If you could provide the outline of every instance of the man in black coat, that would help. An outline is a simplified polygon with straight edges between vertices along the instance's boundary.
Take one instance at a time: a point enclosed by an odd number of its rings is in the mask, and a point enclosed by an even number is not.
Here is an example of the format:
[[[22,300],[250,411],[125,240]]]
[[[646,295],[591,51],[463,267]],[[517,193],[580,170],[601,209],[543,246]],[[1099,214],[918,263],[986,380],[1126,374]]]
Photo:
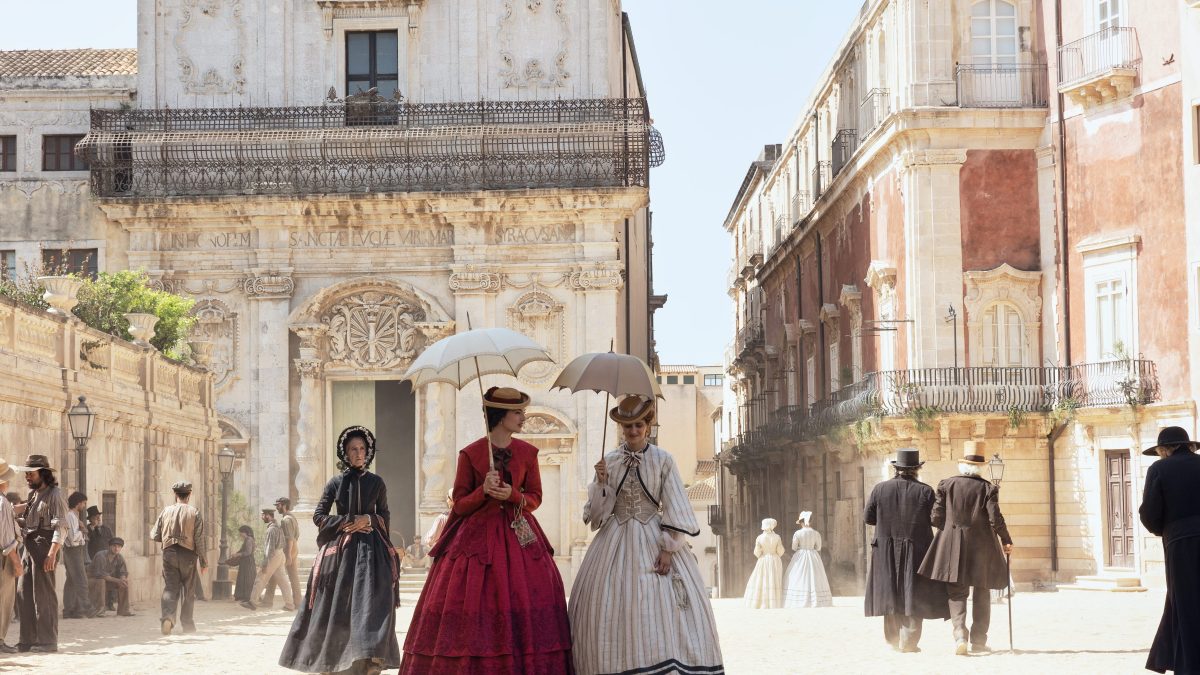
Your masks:
[[[986,652],[991,609],[989,590],[1007,588],[1008,578],[1005,555],[1011,552],[1012,542],[998,504],[999,488],[979,475],[985,461],[979,442],[967,441],[963,459],[959,463],[960,475],[945,479],[939,483],[931,518],[933,526],[940,528],[919,569],[921,576],[948,583],[949,606],[958,655],[966,655],[968,638],[974,652]],[[972,624],[968,633],[966,625],[966,605],[969,592],[972,596]]]
[[[884,638],[897,650],[903,652],[917,652],[924,618],[949,618],[948,601],[945,584],[918,576],[917,569],[933,539],[931,512],[935,499],[934,489],[916,478],[923,463],[916,448],[900,448],[892,462],[896,476],[875,486],[867,502],[864,514],[864,523],[875,526],[874,538],[871,544],[871,567],[866,589],[865,616],[884,616]]]
[[[1161,429],[1156,445],[1145,450],[1142,454],[1162,457],[1149,467],[1146,476],[1143,501],[1139,511],[1142,524],[1151,532],[1162,537],[1164,544],[1167,592],[1164,612],[1145,667],[1155,672],[1200,673],[1200,575],[1196,574],[1200,566],[1200,458],[1193,452],[1200,444],[1190,440],[1186,431],[1178,426]]]

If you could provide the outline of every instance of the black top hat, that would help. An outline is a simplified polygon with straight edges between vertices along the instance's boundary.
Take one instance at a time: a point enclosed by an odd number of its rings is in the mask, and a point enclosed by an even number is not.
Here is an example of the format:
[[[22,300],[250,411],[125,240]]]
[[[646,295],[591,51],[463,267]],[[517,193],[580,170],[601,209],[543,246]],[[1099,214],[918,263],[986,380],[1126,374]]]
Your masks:
[[[1160,432],[1155,445],[1145,449],[1142,454],[1149,456],[1156,456],[1158,448],[1163,447],[1175,447],[1181,445],[1187,445],[1192,451],[1200,446],[1200,442],[1190,440],[1189,436],[1186,430],[1181,427],[1176,426],[1164,427]]]
[[[97,506],[92,505],[87,508],[86,512],[88,518],[95,516],[102,515],[102,513]]]
[[[919,460],[919,450],[915,448],[901,448],[896,450],[896,458],[890,461],[895,468],[920,468],[925,462]]]

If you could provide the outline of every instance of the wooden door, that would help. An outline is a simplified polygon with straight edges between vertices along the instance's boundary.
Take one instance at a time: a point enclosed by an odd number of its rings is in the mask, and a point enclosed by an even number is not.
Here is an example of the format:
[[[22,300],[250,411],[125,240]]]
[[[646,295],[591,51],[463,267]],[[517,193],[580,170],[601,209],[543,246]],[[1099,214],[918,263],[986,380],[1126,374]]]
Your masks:
[[[1109,542],[1109,565],[1113,567],[1126,567],[1130,568],[1134,566],[1134,545],[1129,452],[1125,450],[1105,451],[1106,471],[1106,483],[1108,499],[1107,522]]]

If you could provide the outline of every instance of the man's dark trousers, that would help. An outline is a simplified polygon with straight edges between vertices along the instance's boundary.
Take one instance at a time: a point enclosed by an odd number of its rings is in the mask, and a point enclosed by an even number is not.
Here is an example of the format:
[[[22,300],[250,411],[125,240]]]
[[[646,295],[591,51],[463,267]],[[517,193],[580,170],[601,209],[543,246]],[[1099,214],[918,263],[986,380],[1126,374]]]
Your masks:
[[[190,631],[196,629],[193,618],[194,596],[194,586],[196,579],[197,553],[179,545],[173,545],[163,550],[163,569],[164,589],[161,602],[162,618],[175,622],[176,610],[179,606],[179,623],[184,630]]]
[[[53,532],[46,530],[27,535],[25,540],[24,573],[20,580],[18,603],[20,610],[19,649],[26,650],[35,645],[57,648],[59,605],[56,589],[55,572],[45,572],[43,565],[50,548]]]
[[[991,601],[989,588],[981,586],[972,587],[968,585],[950,582],[947,586],[954,637],[956,641],[969,641],[972,646],[987,645],[987,635],[990,625]],[[967,598],[970,592],[972,608],[971,607],[972,622],[968,636],[966,625]]]
[[[922,634],[923,619],[919,617],[912,617],[901,614],[886,614],[884,618],[884,631],[886,641],[898,649],[905,650],[911,650],[916,649]]]
[[[63,547],[63,563],[66,574],[66,583],[64,587],[63,608],[64,617],[82,618],[90,616],[96,608],[91,607],[89,591],[88,593],[86,545],[71,547]]]

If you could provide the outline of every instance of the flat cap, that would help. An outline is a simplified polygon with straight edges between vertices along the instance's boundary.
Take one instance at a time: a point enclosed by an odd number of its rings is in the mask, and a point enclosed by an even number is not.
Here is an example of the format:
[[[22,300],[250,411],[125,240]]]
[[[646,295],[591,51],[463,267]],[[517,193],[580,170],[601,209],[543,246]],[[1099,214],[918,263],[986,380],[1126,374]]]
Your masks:
[[[176,492],[192,492],[192,483],[186,480],[182,480],[178,481],[171,486],[171,489]]]
[[[109,539],[108,545],[112,546],[113,545],[124,547],[125,543],[123,539],[119,537],[114,537]]]
[[[273,514],[277,512],[274,504],[267,506],[261,506],[261,513],[268,513]]]

